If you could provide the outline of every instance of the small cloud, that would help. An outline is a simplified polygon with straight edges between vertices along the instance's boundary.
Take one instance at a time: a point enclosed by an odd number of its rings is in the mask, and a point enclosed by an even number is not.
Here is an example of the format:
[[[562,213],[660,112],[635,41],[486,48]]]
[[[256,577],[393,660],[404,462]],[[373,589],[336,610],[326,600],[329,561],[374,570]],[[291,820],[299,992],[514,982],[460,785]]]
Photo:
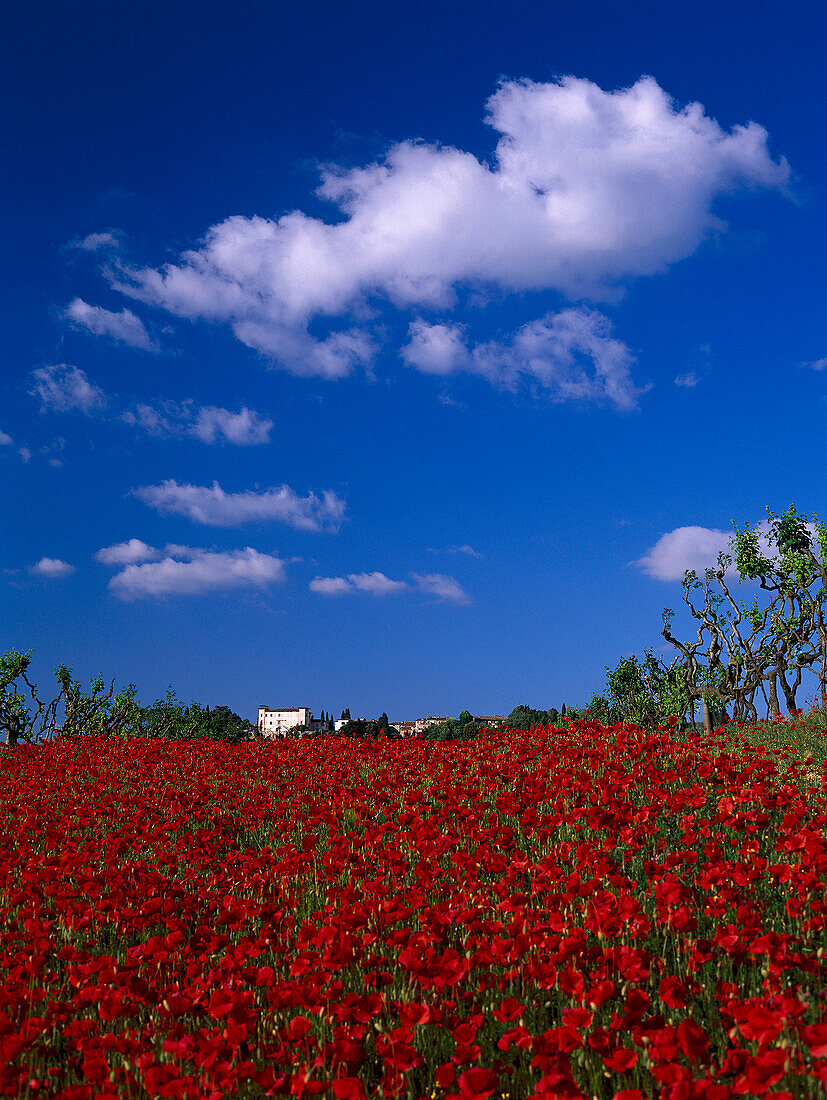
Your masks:
[[[416,319],[409,325],[409,342],[401,351],[401,355],[406,364],[424,373],[445,376],[471,367],[471,358],[465,343],[465,333],[467,326],[456,323],[440,323],[430,324],[420,319]]]
[[[32,456],[31,449],[23,445],[18,452],[21,458],[24,463],[28,463]]]
[[[630,525],[631,521],[627,518],[621,518],[614,521],[616,527],[625,527]]]
[[[323,577],[317,576],[310,581],[309,586],[310,590],[322,595],[333,596],[338,596],[348,594],[354,592],[355,590],[345,577]]]
[[[547,314],[522,326],[505,340],[480,343],[469,349],[463,342],[464,327],[456,324],[431,324],[421,319],[414,320],[409,327],[409,342],[400,353],[407,365],[425,373],[445,376],[459,371],[481,376],[494,386],[513,391],[523,382],[542,386],[556,402],[575,401],[610,402],[618,409],[627,411],[637,407],[637,399],[652,386],[636,387],[631,377],[632,355],[626,345],[612,336],[610,319],[597,311],[580,307]]]
[[[363,591],[379,597],[404,591],[408,588],[406,582],[392,580],[382,573],[377,571],[376,572],[348,575],[348,581],[359,591]]]
[[[681,387],[693,388],[698,385],[699,379],[695,371],[690,371],[686,373],[676,376],[674,380],[674,385]]]
[[[467,408],[467,406],[456,400],[447,393],[444,393],[439,396],[440,403],[448,407],[463,409]]]
[[[13,445],[13,438],[9,435],[1,430],[0,431],[0,446],[9,446]]]
[[[58,437],[40,448],[40,454],[46,458],[50,466],[54,468],[58,468],[64,466],[64,460],[59,456],[65,449],[66,440],[62,437]]]
[[[74,298],[62,315],[75,327],[85,329],[94,335],[104,335],[135,348],[150,351],[157,350],[142,321],[130,310],[124,309],[118,313],[90,304],[79,298]]]
[[[297,529],[311,531],[337,531],[343,519],[346,504],[333,492],[327,489],[320,497],[311,492],[302,498],[287,485],[262,491],[226,493],[216,481],[211,487],[180,483],[170,478],[159,485],[143,487],[133,490],[133,494],[158,512],[183,515],[194,522],[210,526],[227,527],[252,522],[282,522]]]
[[[427,595],[431,595],[442,601],[464,605],[468,605],[472,603],[470,596],[464,591],[458,581],[453,577],[442,574],[414,574],[412,576],[420,590]]]
[[[480,559],[484,556],[468,544],[450,546],[443,548],[439,548],[427,547],[427,553],[463,554],[476,559]]]
[[[92,233],[83,238],[77,238],[70,242],[68,247],[89,252],[95,252],[107,249],[115,249],[119,248],[121,243],[119,234],[112,231],[97,233]]]
[[[182,415],[176,411],[171,411],[174,407],[170,402],[170,409],[164,404],[162,412],[150,405],[142,403],[136,406],[134,410],[128,410],[122,414],[121,419],[130,426],[136,427],[150,435],[161,437],[179,434],[180,428],[174,417]]]
[[[629,563],[655,579],[667,581],[682,580],[687,570],[694,570],[699,576],[708,568],[718,569],[717,557],[720,552],[733,555],[729,542],[735,532],[696,526],[685,526],[663,534],[643,557]],[[777,553],[767,539],[771,529],[770,520],[762,520],[752,526],[757,533],[759,549],[764,556],[772,559]],[[728,577],[738,577],[734,564],[727,571]],[[815,526],[806,524],[811,536],[816,537]]]
[[[109,581],[108,587],[113,594],[124,600],[182,595],[192,596],[246,588],[260,590],[286,581],[285,561],[273,555],[264,554],[250,547],[227,552],[196,551],[186,555],[189,560],[181,560],[170,554],[159,561],[142,564],[129,564]]]
[[[807,364],[812,370],[817,371],[821,371],[827,369],[827,357],[824,357],[811,362]]]
[[[105,407],[106,399],[102,390],[90,381],[84,371],[74,366],[63,364],[58,364],[36,369],[30,374],[31,384],[29,393],[40,400],[42,411],[68,412],[76,410],[88,416]]]
[[[226,443],[239,446],[249,446],[269,443],[273,422],[244,406],[237,412],[214,406],[195,407],[191,399],[180,403],[164,402],[157,406],[142,403],[122,414],[122,421],[156,437],[188,435],[194,437],[207,444]]]
[[[687,570],[702,571],[707,568],[716,568],[719,551],[728,551],[728,541],[733,532],[694,526],[685,526],[666,533],[641,558],[629,563],[637,567],[649,576],[661,580],[681,580]]]
[[[269,434],[274,425],[272,421],[244,407],[237,413],[216,406],[205,406],[199,410],[195,421],[189,429],[189,433],[195,436],[205,443],[212,444],[222,439],[234,445],[245,446],[265,444],[269,443]]]
[[[370,573],[350,574],[345,577],[316,577],[309,584],[310,590],[323,595],[335,596],[360,592],[365,592],[375,596],[384,596],[408,590],[409,586],[406,582],[392,580],[383,573],[376,571]]]
[[[136,538],[132,538],[127,541],[107,547],[102,548],[93,555],[94,560],[106,565],[114,565],[119,566],[131,564],[138,564],[153,560],[161,556],[155,548]]]
[[[49,578],[58,578],[67,576],[75,571],[75,567],[72,565],[59,559],[42,557],[34,566],[30,567],[30,572],[36,575]]]

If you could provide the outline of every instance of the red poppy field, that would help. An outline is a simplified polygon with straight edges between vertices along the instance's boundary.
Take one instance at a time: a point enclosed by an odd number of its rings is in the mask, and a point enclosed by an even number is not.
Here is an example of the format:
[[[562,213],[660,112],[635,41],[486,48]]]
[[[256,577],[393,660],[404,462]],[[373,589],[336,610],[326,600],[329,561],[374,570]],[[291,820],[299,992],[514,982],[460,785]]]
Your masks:
[[[454,743],[313,738],[270,745],[80,739],[5,751],[0,765],[0,1095],[84,1100],[96,1097],[391,1097],[466,1100],[578,1097],[624,1100],[824,1097],[827,1085],[825,776],[779,754],[742,743],[726,750],[714,738],[579,723],[569,728],[502,732]]]

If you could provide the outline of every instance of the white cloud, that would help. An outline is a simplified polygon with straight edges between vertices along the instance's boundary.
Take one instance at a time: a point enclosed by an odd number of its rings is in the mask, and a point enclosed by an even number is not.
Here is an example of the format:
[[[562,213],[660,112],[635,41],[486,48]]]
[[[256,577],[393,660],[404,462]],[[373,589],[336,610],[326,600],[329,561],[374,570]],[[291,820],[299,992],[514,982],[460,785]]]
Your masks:
[[[0,446],[9,446],[13,445],[13,438],[9,435],[1,430],[0,431]]]
[[[205,406],[199,410],[195,421],[189,429],[190,433],[206,443],[211,444],[223,439],[230,443],[241,446],[264,444],[269,443],[269,434],[273,426],[273,422],[244,407],[237,413],[233,413],[226,409],[213,406]]]
[[[464,591],[458,581],[453,577],[442,574],[412,574],[419,589],[424,593],[435,597],[440,600],[453,603],[467,605],[472,603],[470,596]]]
[[[309,586],[312,591],[324,595],[335,596],[360,592],[365,592],[375,596],[383,596],[399,593],[410,588],[405,581],[396,581],[389,578],[383,573],[375,571],[370,573],[350,574],[345,577],[316,577],[311,581]]]
[[[343,518],[346,505],[334,492],[327,490],[320,497],[313,492],[301,498],[287,485],[262,491],[226,493],[216,481],[211,487],[180,483],[172,478],[154,486],[146,486],[133,490],[134,495],[158,512],[185,515],[194,522],[211,526],[233,526],[251,522],[283,522],[295,528],[310,531],[337,530]]]
[[[120,247],[120,240],[118,235],[114,232],[108,231],[109,232],[92,233],[81,239],[77,239],[71,242],[69,247],[91,252],[95,252],[105,249],[115,249]]]
[[[59,578],[67,576],[75,571],[75,567],[67,562],[58,559],[43,557],[33,566],[29,570],[34,574],[49,578]]]
[[[32,453],[30,449],[26,446],[22,446],[19,450],[19,454],[21,458],[24,463],[28,463],[32,457]]]
[[[160,556],[159,551],[137,538],[132,538],[125,542],[102,548],[93,555],[94,559],[102,564],[119,566],[130,564],[137,564],[153,560]]]
[[[171,595],[197,595],[246,587],[261,588],[283,583],[286,577],[285,562],[276,556],[263,554],[249,547],[242,550],[227,552],[193,551],[186,555],[191,560],[179,560],[172,556],[164,557],[161,561],[129,565],[109,580],[109,589],[121,599],[156,598]]]
[[[660,580],[673,580],[682,579],[686,570],[693,569],[701,575],[706,568],[717,568],[717,556],[720,551],[728,552],[728,541],[733,532],[694,526],[687,526],[678,528],[661,536],[642,558],[630,563],[638,567],[648,575]]]
[[[408,588],[406,582],[392,580],[381,572],[375,571],[370,573],[350,574],[347,579],[356,590],[369,593],[378,596],[382,596],[402,592]]]
[[[821,371],[827,369],[827,356],[816,360],[808,364],[813,370],[817,371]]]
[[[143,323],[132,311],[125,309],[119,312],[110,311],[98,306],[94,306],[79,298],[74,298],[62,315],[75,326],[85,329],[95,335],[104,335],[133,347],[145,350],[157,350]]]
[[[718,553],[722,551],[733,557],[729,541],[734,534],[733,530],[726,531],[696,526],[685,526],[666,533],[640,559],[627,563],[639,568],[653,578],[666,581],[682,580],[686,570],[694,570],[701,579],[706,568],[718,569],[717,561]],[[769,558],[777,557],[777,550],[769,544],[770,520],[763,520],[751,526],[758,534],[758,546],[762,554]],[[810,523],[805,525],[814,539],[818,536],[814,525]],[[738,577],[734,565],[727,570],[727,577]]]
[[[605,316],[593,310],[579,308],[562,311],[525,324],[507,340],[479,344],[470,351],[462,344],[459,326],[431,325],[419,318],[410,324],[410,342],[400,353],[408,365],[432,373],[448,374],[451,370],[480,374],[493,384],[512,390],[523,380],[540,383],[555,401],[582,400],[613,403],[617,408],[627,410],[636,407],[638,397],[648,389],[634,387],[630,372],[632,357],[627,347],[611,336],[611,324]],[[435,343],[431,336],[437,330]]]
[[[676,376],[674,380],[674,385],[681,387],[693,388],[698,385],[699,380],[695,371],[692,371]]]
[[[417,318],[409,325],[409,343],[401,349],[400,354],[407,365],[426,373],[445,376],[458,371],[473,369],[472,357],[466,347],[464,334],[468,326],[454,323],[429,323]]]
[[[180,407],[171,403],[164,403],[161,411],[157,408],[145,403],[139,403],[134,410],[128,410],[122,414],[121,420],[133,427],[137,427],[148,434],[160,437],[179,434],[180,430],[179,419],[181,415]]]
[[[310,590],[319,594],[331,596],[336,596],[348,594],[355,591],[353,587],[345,577],[322,577],[318,576],[309,582]]]
[[[626,278],[655,274],[694,252],[704,239],[725,226],[713,210],[717,198],[747,188],[786,189],[790,175],[788,163],[770,158],[766,131],[754,122],[725,131],[697,102],[680,109],[650,76],[611,93],[584,79],[566,77],[554,82],[504,81],[488,101],[486,120],[499,136],[490,164],[463,150],[412,140],[393,145],[382,159],[358,169],[324,166],[317,194],[337,207],[339,218],[327,222],[295,210],[277,219],[237,215],[211,227],[200,245],[160,269],[113,266],[109,281],[123,293],[182,317],[229,323],[238,339],[296,374],[338,377],[371,362],[376,347],[366,322],[379,303],[415,311],[452,309],[460,292],[493,289],[501,293],[554,290],[573,298],[603,299]],[[456,370],[463,353],[456,327],[422,330],[415,353],[420,369],[439,374]],[[339,318],[339,329],[321,340],[309,336],[308,324],[316,318]]]
[[[388,577],[383,573],[375,571],[370,573],[352,574],[341,577],[315,577],[309,584],[310,590],[319,594],[329,596],[351,595],[360,592],[365,592],[375,596],[385,596],[412,590],[410,585],[404,581],[397,581]],[[471,599],[454,578],[443,574],[421,574],[411,573],[412,577],[418,590],[427,595],[433,596],[440,600],[460,604],[471,604]]]
[[[213,406],[195,407],[191,399],[180,403],[165,401],[156,406],[140,403],[122,414],[123,421],[151,435],[160,437],[180,435],[189,435],[209,444],[224,442],[241,446],[269,444],[273,421],[243,406],[237,414],[225,408]]]
[[[30,373],[31,385],[29,392],[40,399],[42,410],[65,412],[77,410],[88,416],[106,406],[106,399],[102,390],[90,381],[84,371],[77,367],[65,364],[59,364],[36,369]]]

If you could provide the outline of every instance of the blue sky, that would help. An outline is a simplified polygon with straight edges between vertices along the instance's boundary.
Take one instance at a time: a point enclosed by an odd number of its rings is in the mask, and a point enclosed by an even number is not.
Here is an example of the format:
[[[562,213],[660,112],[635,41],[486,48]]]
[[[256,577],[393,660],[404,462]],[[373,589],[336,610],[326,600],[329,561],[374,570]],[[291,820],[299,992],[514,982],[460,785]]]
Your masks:
[[[405,718],[586,702],[621,656],[659,645],[662,607],[679,608],[682,570],[712,564],[734,521],[754,523],[790,504],[826,519],[823,424],[827,415],[827,336],[824,331],[825,153],[819,109],[825,98],[823,5],[458,3],[433,4],[218,4],[190,5],[32,3],[9,11],[3,54],[3,364],[0,412],[3,645],[33,650],[39,682],[62,660],[85,679],[100,670],[152,702],[171,682],[180,695],[253,715],[259,702]]]

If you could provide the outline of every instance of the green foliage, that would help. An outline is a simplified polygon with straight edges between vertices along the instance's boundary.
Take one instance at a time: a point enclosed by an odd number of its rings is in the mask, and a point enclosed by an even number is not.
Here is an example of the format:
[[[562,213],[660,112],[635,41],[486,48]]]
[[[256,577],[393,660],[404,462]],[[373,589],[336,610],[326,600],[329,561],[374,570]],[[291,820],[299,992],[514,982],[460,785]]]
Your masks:
[[[623,716],[620,710],[609,702],[606,696],[595,693],[593,693],[588,707],[590,719],[597,721],[606,726],[610,726],[623,720]]]
[[[59,732],[68,737],[90,734],[120,736],[131,732],[139,721],[140,709],[135,698],[136,689],[133,683],[114,695],[114,680],[107,691],[101,674],[91,680],[89,691],[85,691],[74,677],[71,669],[62,664],[54,670],[60,691],[48,704],[43,702],[28,677],[28,671],[31,661],[31,652],[23,653],[12,650],[0,656],[0,734],[9,745],[47,740]]]
[[[30,713],[28,698],[34,699],[34,691],[25,676],[31,661],[31,651],[25,653],[12,650],[0,656],[0,731],[8,744],[15,744],[21,740],[30,740],[34,732],[35,717]],[[20,689],[25,685],[29,690],[28,694]]]
[[[249,739],[253,728],[250,724],[225,706],[205,707],[194,701],[187,705],[178,699],[174,690],[170,685],[164,699],[156,701],[151,707],[141,708],[139,724],[133,732],[145,736],[181,740],[203,739],[236,743]]]
[[[458,741],[474,739],[478,736],[480,727],[472,720],[463,724],[459,719],[449,718],[442,722],[435,723],[421,732],[419,736],[422,740],[437,741]]]
[[[399,731],[391,725],[386,715],[382,715],[379,720],[367,720],[363,718],[348,721],[339,732],[343,736],[356,738],[381,739],[379,738],[396,739],[400,737]]]
[[[100,736],[124,737],[141,736],[188,740],[195,738],[236,742],[248,739],[255,728],[224,705],[212,708],[194,702],[187,706],[177,699],[174,691],[170,686],[165,698],[148,707],[141,707],[136,698],[136,687],[132,683],[116,694],[113,680],[106,692],[102,674],[92,678],[88,691],[83,689],[70,668],[63,664],[54,669],[59,688],[57,696],[45,705],[27,676],[32,654],[13,651],[0,655],[0,733],[9,744],[47,740],[59,733],[65,737]]]
[[[471,713],[467,710],[463,710],[458,717],[458,723],[462,729],[464,727],[469,723],[473,723],[473,717]]]
[[[508,716],[507,721],[508,728],[529,730],[532,726],[546,726],[558,724],[562,717],[567,717],[566,704],[562,704],[562,714],[559,715],[555,708],[548,710],[542,710],[534,709],[525,704],[514,707]],[[579,713],[576,708],[570,708],[569,717],[579,717]]]
[[[643,726],[653,727],[665,721],[666,717],[675,716],[684,719],[689,706],[689,698],[680,670],[673,668],[667,668],[652,655],[651,649],[644,649],[645,657],[641,663],[636,656],[622,658],[614,670],[606,666],[607,678],[607,707],[610,712],[620,716],[618,720]]]

